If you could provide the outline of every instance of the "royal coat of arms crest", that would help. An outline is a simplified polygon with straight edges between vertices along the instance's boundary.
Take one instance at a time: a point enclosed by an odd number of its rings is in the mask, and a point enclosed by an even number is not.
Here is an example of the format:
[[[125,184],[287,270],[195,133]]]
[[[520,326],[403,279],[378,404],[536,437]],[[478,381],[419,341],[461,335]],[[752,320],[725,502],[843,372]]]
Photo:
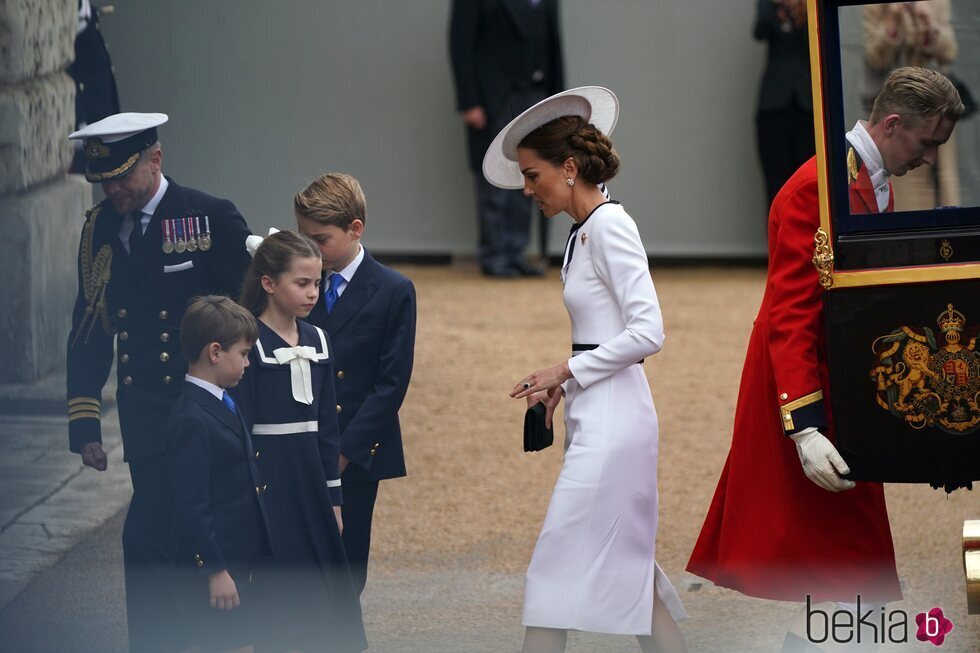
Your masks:
[[[895,416],[901,418],[912,428],[936,427],[950,434],[967,434],[980,428],[980,354],[976,353],[977,327],[967,326],[967,318],[949,303],[936,320],[943,341],[939,343],[932,328],[902,326],[883,336],[877,337],[871,346],[877,361],[869,376],[876,385],[877,404]]]

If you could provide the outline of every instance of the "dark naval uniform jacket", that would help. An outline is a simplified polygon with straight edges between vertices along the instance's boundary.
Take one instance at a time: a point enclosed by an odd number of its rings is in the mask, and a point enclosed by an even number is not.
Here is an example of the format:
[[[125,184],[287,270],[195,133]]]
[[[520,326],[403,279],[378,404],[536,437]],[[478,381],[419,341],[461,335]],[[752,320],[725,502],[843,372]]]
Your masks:
[[[87,212],[78,256],[78,294],[73,313],[67,353],[67,389],[70,449],[78,453],[87,442],[101,442],[101,395],[115,356],[118,376],[117,402],[125,455],[128,461],[165,452],[167,419],[187,369],[180,353],[179,325],[191,297],[207,294],[222,294],[236,297],[250,259],[243,241],[251,233],[234,203],[179,185],[168,178],[169,184],[144,233],[133,242],[133,252],[127,252],[118,234],[124,219],[106,199]],[[194,250],[163,252],[165,232],[172,244],[181,234],[187,242],[188,233],[174,231],[175,220],[192,217],[199,226]]]
[[[351,461],[343,475],[344,481],[376,481],[405,475],[406,471],[398,411],[407,392],[413,366],[416,316],[415,289],[409,278],[378,263],[365,249],[363,259],[329,315],[321,298],[307,319],[328,332],[333,348],[338,417],[341,436],[341,453]]]

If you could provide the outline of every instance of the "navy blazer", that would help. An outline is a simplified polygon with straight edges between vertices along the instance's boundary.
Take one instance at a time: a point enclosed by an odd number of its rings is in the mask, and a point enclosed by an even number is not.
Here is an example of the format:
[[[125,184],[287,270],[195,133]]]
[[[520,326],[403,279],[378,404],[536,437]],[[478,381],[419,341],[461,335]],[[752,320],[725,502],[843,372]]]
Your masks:
[[[171,413],[168,431],[168,449],[175,512],[179,535],[177,561],[180,566],[192,565],[208,576],[224,569],[232,571],[248,568],[264,557],[273,554],[268,520],[260,495],[261,482],[250,437],[240,415],[233,414],[223,402],[201,387],[185,381]]]
[[[407,277],[378,263],[365,249],[363,260],[329,315],[321,297],[307,319],[327,332],[332,343],[342,452],[351,462],[343,476],[344,481],[372,481],[403,476],[406,472],[398,412],[408,388],[413,366],[416,319],[416,299],[414,286]]]

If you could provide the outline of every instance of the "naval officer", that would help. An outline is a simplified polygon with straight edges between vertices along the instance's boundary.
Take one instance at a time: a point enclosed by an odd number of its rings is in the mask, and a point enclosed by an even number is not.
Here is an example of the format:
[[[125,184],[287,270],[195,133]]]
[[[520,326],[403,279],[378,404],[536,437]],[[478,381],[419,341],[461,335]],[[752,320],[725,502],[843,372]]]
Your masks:
[[[78,255],[78,292],[73,314],[67,354],[67,391],[70,447],[86,465],[102,472],[108,461],[101,442],[101,395],[115,357],[117,368],[117,404],[124,449],[132,480],[133,496],[122,532],[130,650],[143,651],[166,650],[171,625],[165,566],[173,552],[174,522],[167,481],[165,429],[171,407],[178,395],[187,368],[181,356],[178,327],[190,299],[198,295],[221,294],[236,296],[249,259],[244,242],[250,231],[233,203],[181,185],[161,174],[162,151],[156,130],[168,117],[157,113],[118,113],[73,132],[68,138],[82,140],[86,160],[85,179],[101,185],[106,197],[86,213]]]

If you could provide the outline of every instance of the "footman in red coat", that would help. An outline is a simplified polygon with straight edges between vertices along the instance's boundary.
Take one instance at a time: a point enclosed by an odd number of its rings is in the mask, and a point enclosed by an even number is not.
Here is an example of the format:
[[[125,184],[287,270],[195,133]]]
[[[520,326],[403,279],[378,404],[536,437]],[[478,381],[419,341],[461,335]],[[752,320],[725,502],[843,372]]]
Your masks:
[[[731,449],[687,570],[747,595],[775,600],[854,603],[859,594],[863,603],[899,600],[901,595],[882,484],[846,480],[849,470],[835,447],[830,407],[821,286],[812,262],[815,233],[820,226],[816,158],[811,158],[787,181],[772,203],[769,219],[769,266],[765,294],[752,332],[742,375]],[[934,163],[936,150],[948,138],[963,107],[958,95],[945,76],[920,68],[902,68],[892,73],[878,98],[869,123],[858,123],[862,135],[856,137],[866,163],[875,156],[887,174],[900,175],[922,163]],[[880,211],[891,207],[891,198],[885,198]]]

